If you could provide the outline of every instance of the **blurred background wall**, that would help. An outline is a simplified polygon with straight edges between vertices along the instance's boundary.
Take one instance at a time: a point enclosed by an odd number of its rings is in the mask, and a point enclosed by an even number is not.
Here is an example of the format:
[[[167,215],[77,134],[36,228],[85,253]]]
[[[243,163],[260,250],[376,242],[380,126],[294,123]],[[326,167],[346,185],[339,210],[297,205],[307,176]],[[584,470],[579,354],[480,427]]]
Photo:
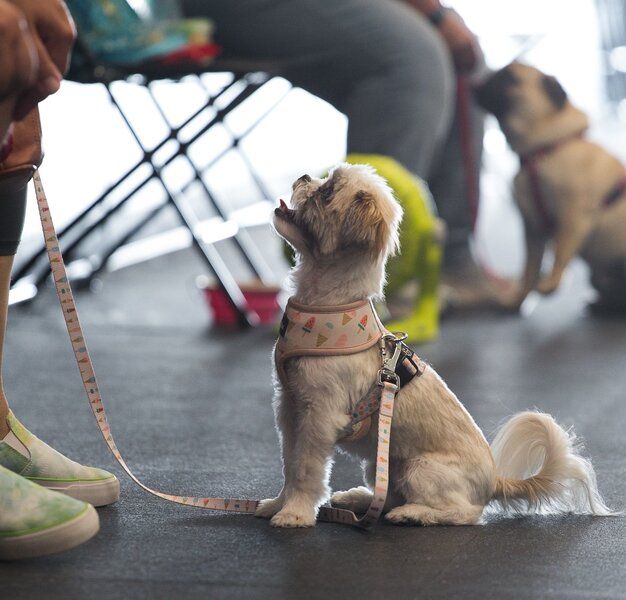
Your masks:
[[[607,33],[619,42],[620,34],[614,22],[598,19],[598,5],[608,14],[624,6],[623,0],[480,0],[452,0],[448,3],[457,9],[480,38],[489,64],[494,67],[504,66],[527,43],[534,44],[522,59],[558,76],[575,103],[590,113],[594,125],[590,134],[626,160],[626,102],[613,92],[626,71],[626,39],[619,48],[607,47]],[[100,86],[64,82],[61,92],[42,104],[46,157],[42,172],[58,224],[66,222],[138,158],[141,154]],[[273,195],[287,194],[292,179],[304,172],[320,172],[345,155],[346,118],[324,102],[299,89],[294,89],[242,145]],[[489,261],[504,274],[514,274],[520,269],[523,256],[519,215],[512,207],[509,188],[516,162],[494,120],[489,119],[486,130],[479,235]],[[261,200],[236,153],[229,153],[206,173],[206,179],[216,194],[235,208]],[[116,93],[125,106],[133,107],[142,138],[148,145],[155,144],[167,133],[160,117],[143,96],[145,90],[127,83],[118,83]],[[158,83],[156,88],[173,122],[180,122],[202,103],[204,96],[197,82],[191,79],[182,83]],[[231,131],[240,131],[291,86],[279,77],[226,119]],[[230,140],[230,133],[218,126],[193,149],[201,165],[206,162]],[[143,211],[159,202],[163,194],[156,184],[145,189],[125,210]],[[21,254],[25,253],[40,236],[34,204],[30,203]],[[174,182],[184,182],[187,176],[186,167],[176,160],[164,174]],[[164,214],[145,234],[167,230],[176,225],[173,215]],[[270,205],[261,204],[243,218],[264,220]],[[219,88],[223,75],[206,75],[206,84]],[[504,243],[512,250],[505,255],[494,250]],[[107,237],[107,227],[98,235]]]

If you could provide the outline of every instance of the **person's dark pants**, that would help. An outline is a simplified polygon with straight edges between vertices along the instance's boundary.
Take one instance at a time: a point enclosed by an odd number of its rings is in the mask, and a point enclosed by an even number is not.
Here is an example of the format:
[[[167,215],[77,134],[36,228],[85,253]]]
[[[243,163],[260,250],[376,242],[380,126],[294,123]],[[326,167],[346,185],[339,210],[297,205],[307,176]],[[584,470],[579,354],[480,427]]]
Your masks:
[[[441,216],[449,225],[450,241],[465,248],[471,228],[468,207],[465,199],[463,173],[458,138],[452,127],[455,110],[455,77],[450,55],[437,31],[420,13],[398,0],[182,0],[185,15],[210,17],[216,24],[216,40],[224,49],[226,56],[274,62],[280,73],[294,84],[327,101],[348,117],[348,153],[382,154],[393,157],[410,170],[429,182]]]
[[[0,184],[0,256],[10,256],[16,253],[20,240],[24,222],[26,202],[27,189],[26,185],[22,188],[7,190]]]

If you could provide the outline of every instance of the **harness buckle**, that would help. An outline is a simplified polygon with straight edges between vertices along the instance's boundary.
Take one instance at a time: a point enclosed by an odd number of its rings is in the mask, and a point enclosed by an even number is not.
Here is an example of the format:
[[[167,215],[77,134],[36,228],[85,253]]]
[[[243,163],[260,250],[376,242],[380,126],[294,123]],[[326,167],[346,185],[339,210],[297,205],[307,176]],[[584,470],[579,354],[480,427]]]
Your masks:
[[[389,383],[395,386],[396,390],[400,389],[399,388],[400,380],[398,375],[393,371],[387,368],[383,367],[378,371],[377,378],[377,384],[381,387],[383,387],[385,383]]]
[[[400,387],[400,378],[396,372],[396,368],[404,347],[401,341],[408,336],[404,333],[387,333],[382,336],[380,341],[382,364],[377,375],[377,384],[382,388],[385,383],[392,384],[397,392]],[[391,356],[388,354],[386,345],[388,342],[394,347]]]

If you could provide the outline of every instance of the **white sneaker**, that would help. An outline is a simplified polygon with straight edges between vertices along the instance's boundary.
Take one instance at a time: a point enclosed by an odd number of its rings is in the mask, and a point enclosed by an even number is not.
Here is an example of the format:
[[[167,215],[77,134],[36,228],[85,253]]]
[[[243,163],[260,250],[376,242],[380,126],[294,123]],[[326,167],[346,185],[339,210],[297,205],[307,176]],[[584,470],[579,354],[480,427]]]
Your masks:
[[[64,551],[84,543],[99,531],[99,518],[93,506],[39,486],[0,466],[0,560],[14,560],[34,557]]]
[[[31,481],[49,489],[61,492],[73,498],[87,502],[95,506],[104,506],[115,502],[119,499],[120,491],[119,481],[113,474],[101,469],[85,466],[75,462],[64,456],[43,442],[25,428],[10,411],[7,420],[10,430],[9,434],[0,442],[0,465],[22,476]]]

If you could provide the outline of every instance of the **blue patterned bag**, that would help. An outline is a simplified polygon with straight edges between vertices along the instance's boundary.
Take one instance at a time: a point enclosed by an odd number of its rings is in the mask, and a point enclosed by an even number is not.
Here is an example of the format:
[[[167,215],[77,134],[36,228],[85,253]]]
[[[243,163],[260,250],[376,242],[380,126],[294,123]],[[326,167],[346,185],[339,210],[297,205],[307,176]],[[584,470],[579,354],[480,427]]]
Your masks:
[[[189,45],[207,44],[210,40],[212,31],[211,21],[204,19],[180,19],[171,1],[160,6],[158,2],[150,4],[144,0],[136,0],[132,3],[125,0],[67,0],[68,6],[76,22],[79,33],[83,41],[96,58],[106,64],[134,65],[146,62],[176,52]],[[171,19],[162,19],[163,13],[171,10]]]

